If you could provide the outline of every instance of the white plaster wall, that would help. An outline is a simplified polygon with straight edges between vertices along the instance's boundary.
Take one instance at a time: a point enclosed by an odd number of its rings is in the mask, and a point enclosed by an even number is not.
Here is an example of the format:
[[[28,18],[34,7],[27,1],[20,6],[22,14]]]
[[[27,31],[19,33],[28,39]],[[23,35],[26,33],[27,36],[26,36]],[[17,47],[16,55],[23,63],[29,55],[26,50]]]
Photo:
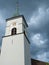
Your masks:
[[[0,61],[0,65],[31,65],[30,51],[30,45],[27,40],[25,36],[23,35],[25,34],[18,34],[20,35],[15,35],[3,38],[2,46],[1,50]]]
[[[27,32],[27,28],[28,28],[25,23],[23,19],[22,18],[23,23],[22,21],[23,25],[23,31],[25,31],[26,36],[28,33]]]
[[[8,37],[3,38],[2,46],[1,50],[1,54],[0,65],[24,65],[24,34],[19,34],[21,35],[16,35]],[[12,42],[12,40],[13,40],[13,41]]]
[[[24,48],[25,60],[25,65],[31,65],[31,61],[30,52],[30,43],[28,43],[28,41],[24,35],[24,46],[25,50]]]
[[[22,21],[23,23],[22,17],[14,19],[13,19],[6,22],[7,23],[6,28],[5,36],[10,35],[11,35],[11,32],[12,28],[15,28],[13,27],[17,28],[17,33],[19,33],[23,32],[23,26]],[[16,23],[16,25],[14,27],[13,24],[15,21]]]
[[[20,17],[18,18],[12,19],[7,21],[7,26],[11,25],[13,22],[20,23],[22,23],[22,17]]]
[[[20,34],[18,35],[14,35],[6,37],[3,38],[2,43],[1,53],[0,58],[0,65],[31,65],[30,53],[29,49],[30,51],[30,45],[24,35],[25,34]],[[22,33],[24,30],[23,25],[24,24],[25,25],[24,21],[23,20],[21,16],[20,18],[18,18],[7,21],[6,31],[5,36],[10,35],[11,35],[11,32],[12,28],[16,27],[17,29],[17,33]],[[16,26],[11,25],[13,24],[11,23],[16,22]],[[23,24],[22,24],[22,23],[23,23]]]

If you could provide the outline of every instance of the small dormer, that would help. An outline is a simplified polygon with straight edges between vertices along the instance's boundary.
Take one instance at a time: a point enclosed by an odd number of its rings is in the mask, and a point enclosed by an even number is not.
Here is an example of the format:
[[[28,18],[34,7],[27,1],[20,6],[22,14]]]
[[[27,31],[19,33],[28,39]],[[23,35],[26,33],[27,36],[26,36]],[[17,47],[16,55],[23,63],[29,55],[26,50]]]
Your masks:
[[[12,35],[13,35],[24,32],[28,26],[25,19],[23,15],[18,15],[20,16],[17,16],[6,19],[6,29],[5,36]]]

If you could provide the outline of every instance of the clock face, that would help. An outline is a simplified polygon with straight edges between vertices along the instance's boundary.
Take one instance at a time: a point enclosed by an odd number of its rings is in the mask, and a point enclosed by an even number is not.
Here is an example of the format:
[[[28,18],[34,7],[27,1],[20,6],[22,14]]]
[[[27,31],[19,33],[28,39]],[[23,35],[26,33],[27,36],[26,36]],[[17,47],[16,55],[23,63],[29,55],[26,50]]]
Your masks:
[[[16,26],[16,22],[11,23],[14,25],[12,26]]]

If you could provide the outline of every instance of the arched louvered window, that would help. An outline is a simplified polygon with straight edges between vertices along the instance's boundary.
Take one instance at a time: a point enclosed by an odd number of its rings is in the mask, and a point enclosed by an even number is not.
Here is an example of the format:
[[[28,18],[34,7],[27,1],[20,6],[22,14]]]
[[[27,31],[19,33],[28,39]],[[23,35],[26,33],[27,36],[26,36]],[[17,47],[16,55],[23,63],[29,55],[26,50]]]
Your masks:
[[[15,29],[14,27],[11,31],[11,35],[15,35],[17,31],[16,27]]]

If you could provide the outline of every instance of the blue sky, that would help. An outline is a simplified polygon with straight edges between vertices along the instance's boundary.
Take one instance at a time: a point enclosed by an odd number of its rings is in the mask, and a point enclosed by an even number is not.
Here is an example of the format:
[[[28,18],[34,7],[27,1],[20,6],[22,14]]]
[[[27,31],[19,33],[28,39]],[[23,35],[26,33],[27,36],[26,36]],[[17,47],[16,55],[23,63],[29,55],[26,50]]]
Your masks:
[[[30,47],[31,57],[35,59],[37,59],[43,61],[49,62],[49,0],[19,0],[19,10],[20,14],[23,14],[29,26],[28,28],[28,32],[30,43],[31,41]],[[10,17],[14,15],[16,12],[16,0],[3,0],[5,1],[1,0],[0,1],[0,46],[2,42],[1,43],[2,37],[4,34],[5,33],[6,21],[5,19]]]

